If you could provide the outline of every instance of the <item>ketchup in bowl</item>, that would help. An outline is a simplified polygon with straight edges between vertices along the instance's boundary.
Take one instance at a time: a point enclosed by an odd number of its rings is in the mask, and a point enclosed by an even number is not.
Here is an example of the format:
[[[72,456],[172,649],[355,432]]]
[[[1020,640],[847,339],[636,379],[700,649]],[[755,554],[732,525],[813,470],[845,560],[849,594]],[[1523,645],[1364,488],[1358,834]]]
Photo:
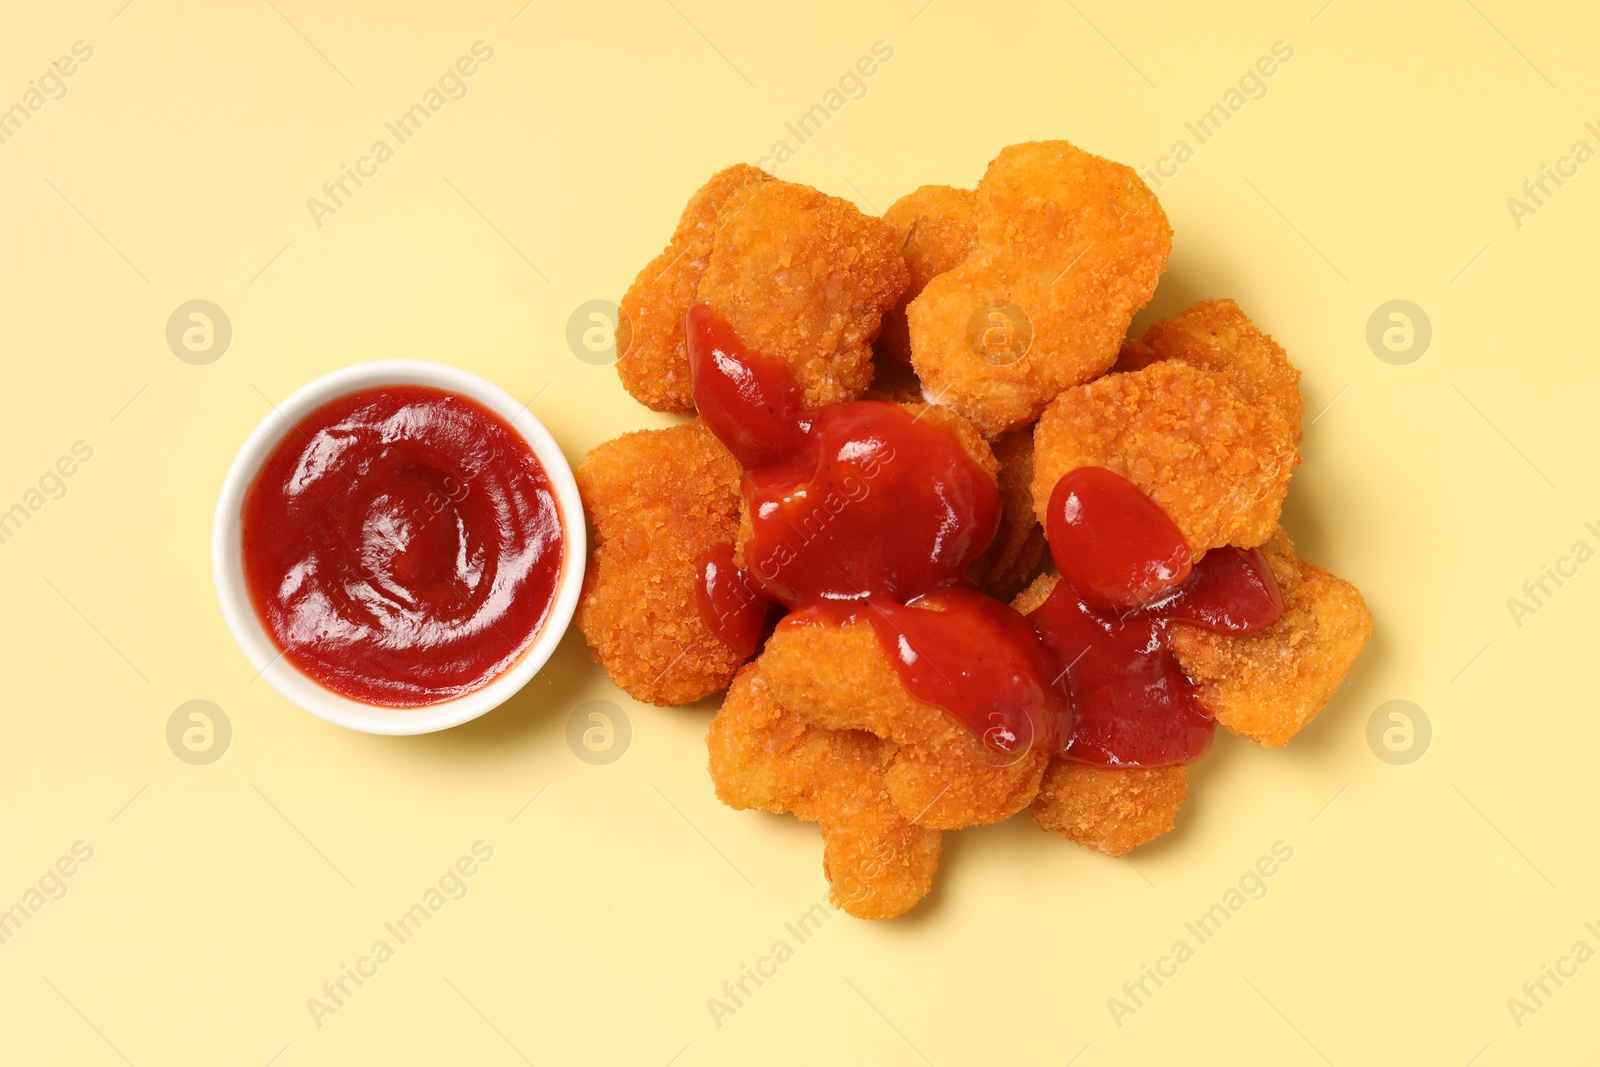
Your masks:
[[[243,572],[253,607],[285,658],[313,680],[339,694],[374,705],[411,707],[440,703],[482,688],[512,665],[534,642],[551,611],[561,579],[564,534],[556,496],[546,472],[524,438],[496,414],[467,397],[423,385],[392,385],[354,391],[319,407],[295,424],[270,453],[245,493],[241,514]]]

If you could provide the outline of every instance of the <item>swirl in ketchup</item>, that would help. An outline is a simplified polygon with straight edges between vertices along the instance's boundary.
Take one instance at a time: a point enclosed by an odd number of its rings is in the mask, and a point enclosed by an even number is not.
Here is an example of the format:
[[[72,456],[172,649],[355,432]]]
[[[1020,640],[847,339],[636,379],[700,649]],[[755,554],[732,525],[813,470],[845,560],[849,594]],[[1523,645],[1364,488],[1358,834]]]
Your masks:
[[[433,388],[407,385],[360,390],[325,404],[298,422],[269,455],[246,493],[241,514],[245,579],[255,608],[287,660],[334,692],[372,704],[401,708],[436,703],[480,689],[513,664],[534,641],[554,602],[562,566],[563,534],[559,508],[546,473],[525,440],[497,415],[470,399]]]
[[[1037,747],[1066,759],[1102,765],[1157,766],[1193,762],[1207,751],[1216,725],[1165,643],[1167,626],[1178,622],[1224,633],[1251,633],[1273,623],[1284,609],[1281,595],[1260,551],[1222,548],[1195,562],[1181,533],[1161,508],[1128,480],[1104,468],[1079,468],[1061,479],[1050,501],[1047,537],[1062,579],[1045,603],[1028,617],[976,590],[968,581],[1000,527],[1001,502],[993,481],[950,430],[896,405],[863,400],[808,409],[787,365],[746,348],[728,324],[702,304],[687,313],[687,339],[697,408],[705,422],[743,465],[749,529],[742,547],[744,570],[735,568],[733,545],[718,545],[705,557],[698,588],[702,617],[741,655],[754,653],[774,603],[789,611],[779,626],[870,623],[910,693],[963,721],[991,750],[1011,756]]]

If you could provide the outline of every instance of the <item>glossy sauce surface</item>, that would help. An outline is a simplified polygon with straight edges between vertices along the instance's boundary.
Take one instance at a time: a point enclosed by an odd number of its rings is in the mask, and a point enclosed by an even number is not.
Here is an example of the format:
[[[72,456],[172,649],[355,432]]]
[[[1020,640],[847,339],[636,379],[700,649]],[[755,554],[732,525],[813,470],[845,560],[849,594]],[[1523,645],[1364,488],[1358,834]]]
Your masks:
[[[511,665],[533,642],[552,606],[561,572],[564,531],[550,480],[523,438],[493,413],[465,397],[422,386],[388,386],[354,392],[322,406],[301,420],[275,447],[247,491],[241,511],[245,581],[258,614],[289,661],[328,689],[367,703],[398,707],[435,703],[479,689]]]
[[[698,610],[721,640],[742,659],[752,656],[762,641],[772,601],[753,588],[748,576],[735,562],[733,543],[725,542],[714,546],[705,553],[700,562],[695,590]]]
[[[1077,761],[1102,765],[1155,766],[1193,763],[1209,748],[1216,725],[1167,645],[1167,627],[1176,621],[1216,632],[1246,634],[1267,627],[1283,613],[1282,595],[1261,552],[1228,547],[1211,550],[1191,569],[1186,544],[1173,522],[1131,483],[1101,468],[1078,468],[1058,482],[1048,513],[1047,537],[1063,577],[1045,602],[1029,616],[1046,647],[1063,667],[1076,718],[1062,755]],[[1115,534],[1109,549],[1093,555],[1082,549],[1105,535],[1082,531],[1086,516],[1092,516]],[[1142,600],[1127,608],[1134,589],[1144,590]]]
[[[737,654],[752,648],[753,619],[774,600],[792,611],[780,625],[840,625],[855,621],[870,622],[910,693],[960,719],[992,750],[1008,756],[1057,741],[1069,712],[1063,692],[1051,686],[1046,656],[1026,619],[1009,607],[977,592],[964,582],[998,531],[1002,505],[993,479],[971,458],[950,430],[894,404],[863,400],[808,409],[787,366],[748,350],[719,318],[701,304],[688,313],[687,336],[696,400],[702,419],[746,467],[743,487],[750,527],[743,545],[744,579],[730,578],[731,556],[715,548],[700,569],[699,600],[703,616]]]
[[[870,624],[910,694],[953,715],[995,752],[1010,757],[1037,747],[1073,760],[1107,765],[1152,766],[1192,762],[1208,748],[1215,725],[1166,646],[1166,626],[1181,621],[1223,632],[1246,633],[1270,624],[1282,612],[1282,599],[1260,552],[1217,549],[1193,566],[1185,540],[1163,510],[1131,483],[1106,469],[1082,467],[1063,478],[1052,498],[1047,535],[1063,579],[1046,603],[1028,617],[979,592],[965,581],[998,531],[1002,503],[991,478],[970,458],[953,433],[896,405],[862,401],[808,409],[786,365],[749,350],[711,310],[699,304],[688,315],[688,344],[697,408],[707,424],[743,464],[749,527],[743,546],[744,572],[734,570],[732,546],[714,548],[703,563],[698,591],[702,615],[740,656],[754,652],[773,600],[791,611],[779,626]]]

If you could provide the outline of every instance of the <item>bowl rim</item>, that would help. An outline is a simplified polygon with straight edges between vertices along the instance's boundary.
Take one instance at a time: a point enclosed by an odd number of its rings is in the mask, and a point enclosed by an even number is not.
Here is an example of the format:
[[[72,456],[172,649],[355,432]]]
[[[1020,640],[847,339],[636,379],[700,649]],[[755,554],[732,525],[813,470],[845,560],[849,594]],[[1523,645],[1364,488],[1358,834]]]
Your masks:
[[[405,735],[436,732],[473,720],[505,702],[539,672],[569,629],[581,591],[586,564],[587,528],[573,469],[552,435],[528,409],[505,390],[473,372],[430,360],[386,359],[353,364],[327,373],[301,386],[262,419],[240,447],[222,482],[213,519],[211,551],[214,586],[225,619],[235,641],[256,673],[293,704],[327,722],[363,733]],[[561,570],[553,603],[537,637],[512,665],[479,689],[438,703],[406,708],[368,704],[329,690],[290,662],[268,632],[249,597],[242,565],[241,513],[244,496],[267,456],[296,424],[321,405],[360,389],[396,385],[421,385],[456,393],[478,402],[510,425],[527,443],[545,471],[554,492],[563,533]]]

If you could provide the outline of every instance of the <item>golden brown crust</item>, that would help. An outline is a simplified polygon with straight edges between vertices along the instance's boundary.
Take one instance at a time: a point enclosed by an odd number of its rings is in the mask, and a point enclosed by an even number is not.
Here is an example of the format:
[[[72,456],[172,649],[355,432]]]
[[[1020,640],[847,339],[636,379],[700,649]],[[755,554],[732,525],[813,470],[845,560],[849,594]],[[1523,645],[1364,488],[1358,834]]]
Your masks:
[[[1010,604],[1012,608],[1025,616],[1030,614],[1045,602],[1059,581],[1059,577],[1053,574],[1040,574],[1033,579],[1027,587],[1017,594]]]
[[[1044,534],[1038,520],[1033,498],[1034,454],[1032,427],[1008,432],[995,439],[992,451],[1000,466],[997,481],[1003,507],[1001,526],[983,572],[976,583],[980,589],[1000,600],[1010,600],[1037,572],[1043,558]]]
[[[702,555],[715,544],[731,541],[737,529],[741,469],[732,456],[698,419],[675,427],[630,433],[595,448],[574,472],[597,543],[577,611],[577,624],[590,644],[591,654],[615,684],[638,700],[663,705],[693,702],[727,686],[740,662],[702,619],[694,590]]]
[[[824,869],[835,905],[860,918],[889,918],[908,911],[929,892],[941,852],[941,832],[911,825],[890,801],[886,777],[886,744],[872,734],[854,730],[831,730],[803,722],[780,705],[763,679],[759,660],[741,668],[708,731],[709,769],[719,798],[731,807],[793,814],[800,819],[820,823],[824,840]]]
[[[751,190],[738,211],[724,215],[716,228],[706,269],[699,283],[699,298],[723,316],[748,346],[770,357],[784,359],[804,391],[806,403],[812,406],[856,399],[866,391],[872,378],[871,345],[878,334],[882,317],[905,289],[908,278],[895,229],[882,219],[865,215],[848,202],[805,186],[773,180]]]
[[[999,821],[1026,807],[1033,797],[1049,756],[1042,752],[1029,752],[1018,758],[1002,757],[986,748],[971,730],[943,710],[915,699],[906,689],[870,623],[856,622],[841,626],[819,623],[797,623],[792,619],[780,624],[768,642],[762,658],[763,674],[779,702],[806,722],[836,730],[865,730],[897,745],[888,768],[888,789],[899,811],[918,826],[953,829]]]
[[[1224,374],[1252,404],[1275,406],[1289,426],[1296,446],[1302,438],[1301,421],[1305,410],[1299,392],[1300,373],[1289,361],[1283,349],[1269,335],[1260,331],[1232,299],[1200,301],[1173,319],[1151,324],[1141,342],[1128,341],[1123,347],[1116,370],[1139,370],[1155,361],[1169,360]]]
[[[1187,767],[1131,768],[1098,767],[1058,759],[1050,764],[1030,811],[1038,826],[1083,846],[1117,857],[1171,830],[1188,787]]]
[[[1291,473],[1300,458],[1288,424],[1275,408],[1250,404],[1224,375],[1174,362],[1156,362],[1139,371],[1113,374],[1064,392],[1048,407],[1036,427],[1034,497],[1043,523],[1050,495],[1060,478],[1077,467],[1098,465],[1128,478],[1161,506],[1182,531],[1196,559],[1207,550],[1229,544],[1251,547],[1266,541],[1276,527]]]
[[[1310,722],[1332,697],[1370,635],[1372,621],[1360,593],[1353,585],[1297,558],[1287,536],[1280,529],[1263,547],[1285,599],[1285,612],[1270,628],[1247,636],[1216,635],[1190,626],[1173,625],[1170,636],[1171,647],[1183,670],[1199,687],[1201,699],[1224,727],[1267,747],[1280,747]]]
[[[972,419],[988,437],[1028,424],[1064,388],[1090,380],[1111,367],[1133,314],[1149,300],[1167,260],[1172,232],[1158,201],[1133,170],[1055,140],[1006,147],[990,165],[977,190],[978,234],[972,253],[957,266],[933,278],[907,309],[913,363],[928,395]],[[1012,306],[1031,331],[1031,345],[1020,359],[1002,364],[983,359],[969,338],[969,323],[991,301]],[[1012,321],[1017,337],[1022,324]]]
[[[909,286],[894,309],[885,315],[882,331],[874,347],[879,357],[904,362],[910,360],[910,341],[906,317],[906,307],[934,277],[957,266],[971,252],[977,233],[977,203],[974,191],[928,184],[900,198],[885,213],[884,218],[896,228],[902,240],[901,250],[909,271]]]
[[[685,316],[694,301],[712,249],[712,239],[721,216],[738,207],[748,187],[773,180],[764,171],[741,163],[716,173],[690,199],[665,250],[642,269],[622,299],[616,340],[619,357],[615,366],[624,387],[636,400],[657,411],[688,413],[695,412],[685,339]]]

